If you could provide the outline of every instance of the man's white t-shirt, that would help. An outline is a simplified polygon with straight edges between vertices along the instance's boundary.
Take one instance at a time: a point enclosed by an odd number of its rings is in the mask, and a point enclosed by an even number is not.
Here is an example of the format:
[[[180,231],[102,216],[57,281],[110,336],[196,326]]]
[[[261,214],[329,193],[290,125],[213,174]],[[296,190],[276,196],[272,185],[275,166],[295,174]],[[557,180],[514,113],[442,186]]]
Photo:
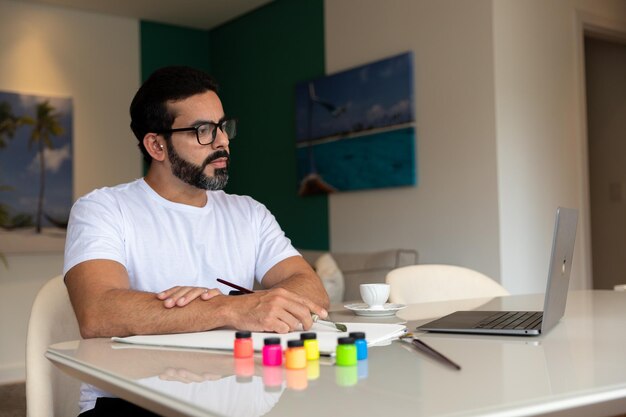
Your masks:
[[[222,191],[207,191],[207,204],[203,207],[195,207],[168,201],[155,192],[142,178],[126,184],[96,190],[79,199],[72,207],[66,241],[63,275],[80,262],[96,259],[106,259],[118,262],[126,268],[132,289],[157,293],[177,285],[217,288],[226,294],[232,289],[216,282],[216,278],[222,278],[251,289],[255,279],[260,282],[269,269],[286,258],[299,255],[266,207],[249,197],[226,194]],[[90,386],[81,388],[81,413],[93,407],[96,397],[103,393]]]

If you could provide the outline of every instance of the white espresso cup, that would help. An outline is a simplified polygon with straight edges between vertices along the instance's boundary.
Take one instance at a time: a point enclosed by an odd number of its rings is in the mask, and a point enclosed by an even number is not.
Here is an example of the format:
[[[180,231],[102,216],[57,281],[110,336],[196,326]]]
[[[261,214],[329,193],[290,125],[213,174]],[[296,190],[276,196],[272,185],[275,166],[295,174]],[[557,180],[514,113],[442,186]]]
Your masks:
[[[372,310],[384,310],[384,305],[388,299],[390,292],[390,285],[382,283],[375,283],[371,284],[360,284],[360,293],[363,300],[368,306]]]

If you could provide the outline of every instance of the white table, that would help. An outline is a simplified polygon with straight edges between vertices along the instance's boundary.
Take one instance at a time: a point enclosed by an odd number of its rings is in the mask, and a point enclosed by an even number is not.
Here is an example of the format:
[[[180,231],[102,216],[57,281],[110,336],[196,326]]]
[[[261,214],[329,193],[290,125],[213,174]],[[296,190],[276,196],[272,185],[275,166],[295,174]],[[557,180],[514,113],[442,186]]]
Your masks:
[[[66,372],[161,414],[171,416],[257,415],[276,416],[373,416],[396,415],[427,416],[524,416],[531,415],[602,416],[626,414],[626,292],[602,291],[570,291],[565,317],[550,333],[537,337],[515,337],[426,334],[422,339],[461,365],[461,372],[446,367],[397,341],[388,346],[369,348],[370,359],[351,370],[323,363],[319,367],[319,378],[308,380],[306,371],[271,370],[263,367],[258,356],[254,359],[253,377],[242,376],[250,364],[236,363],[230,354],[193,350],[154,349],[120,346],[104,338],[63,343],[51,346],[45,356]],[[409,330],[433,317],[464,308],[521,310],[542,308],[543,295],[505,297],[494,299],[412,305],[398,313],[398,319],[407,321]],[[352,313],[333,312],[334,318],[348,319]],[[269,385],[281,380],[277,388]]]

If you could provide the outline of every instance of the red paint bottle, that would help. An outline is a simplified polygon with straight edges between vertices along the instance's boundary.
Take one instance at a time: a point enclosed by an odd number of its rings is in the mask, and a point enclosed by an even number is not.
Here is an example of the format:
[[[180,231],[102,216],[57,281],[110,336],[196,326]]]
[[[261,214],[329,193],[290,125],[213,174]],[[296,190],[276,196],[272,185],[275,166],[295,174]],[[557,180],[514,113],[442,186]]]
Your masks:
[[[250,331],[238,331],[235,333],[234,350],[234,358],[247,358],[253,356],[253,345]]]

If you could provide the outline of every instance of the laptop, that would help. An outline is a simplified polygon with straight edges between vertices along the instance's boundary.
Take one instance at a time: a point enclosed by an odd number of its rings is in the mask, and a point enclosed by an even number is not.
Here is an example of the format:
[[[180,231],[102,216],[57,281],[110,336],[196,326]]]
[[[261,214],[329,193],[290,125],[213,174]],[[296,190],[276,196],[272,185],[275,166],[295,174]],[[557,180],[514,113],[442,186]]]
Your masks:
[[[556,325],[564,314],[569,284],[578,215],[578,211],[574,209],[559,207],[556,212],[556,216],[548,278],[543,311],[458,311],[418,327],[417,330],[433,332],[536,336],[546,332]]]

